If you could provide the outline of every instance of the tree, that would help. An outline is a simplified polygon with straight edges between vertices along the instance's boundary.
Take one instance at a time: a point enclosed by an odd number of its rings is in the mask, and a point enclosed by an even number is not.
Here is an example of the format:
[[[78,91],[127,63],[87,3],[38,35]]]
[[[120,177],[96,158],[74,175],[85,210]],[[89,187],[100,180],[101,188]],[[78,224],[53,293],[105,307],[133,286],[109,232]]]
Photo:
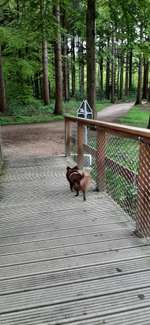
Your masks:
[[[54,8],[55,15],[57,24],[56,37],[56,39],[54,43],[54,47],[55,63],[55,86],[56,84],[55,93],[55,105],[54,114],[62,114],[62,62],[61,47],[61,43],[60,24],[60,7],[59,0],[57,0],[55,5]]]
[[[87,0],[87,7],[86,26],[86,41],[87,61],[87,98],[88,102],[92,109],[94,118],[96,118],[95,98],[96,94],[96,89],[95,83],[96,85],[95,74],[95,16],[96,12],[95,5],[96,5],[95,0]]]
[[[137,93],[135,105],[138,105],[142,103],[142,72],[143,56],[141,51],[140,49],[139,56],[138,72],[138,80]],[[140,40],[142,43],[143,37],[143,25],[141,22],[140,31]]]
[[[4,78],[3,71],[2,55],[1,47],[1,43],[0,46],[0,112],[4,113],[6,110],[6,103],[5,88]]]

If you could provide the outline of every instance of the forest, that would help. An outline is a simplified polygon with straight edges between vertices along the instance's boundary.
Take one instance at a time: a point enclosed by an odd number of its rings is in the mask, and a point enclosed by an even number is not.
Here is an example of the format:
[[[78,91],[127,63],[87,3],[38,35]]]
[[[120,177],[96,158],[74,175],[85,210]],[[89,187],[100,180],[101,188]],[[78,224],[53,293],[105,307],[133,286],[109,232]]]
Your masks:
[[[150,64],[150,0],[54,0],[2,0],[0,6],[0,114],[11,114],[19,110],[24,112],[29,109],[33,112],[40,109],[49,111],[55,115],[62,115],[64,103],[73,99],[80,100],[87,98],[93,110],[94,116],[96,116],[95,104],[97,100],[103,101],[107,100],[112,103],[133,99],[136,105],[141,104],[143,99],[150,102],[149,68]]]

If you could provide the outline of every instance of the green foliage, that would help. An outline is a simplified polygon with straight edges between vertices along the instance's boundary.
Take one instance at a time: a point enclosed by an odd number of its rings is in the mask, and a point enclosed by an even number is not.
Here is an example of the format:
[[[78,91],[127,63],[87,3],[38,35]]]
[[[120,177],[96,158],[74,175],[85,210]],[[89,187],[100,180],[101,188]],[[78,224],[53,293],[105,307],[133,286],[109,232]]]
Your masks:
[[[24,116],[20,116],[22,115],[16,116],[7,116],[1,117],[0,115],[0,125],[12,125],[23,124],[40,123],[46,123],[56,121],[60,121],[64,119],[62,115],[57,115],[57,116],[50,114],[40,114],[42,115]]]
[[[128,112],[126,116],[125,116],[120,119],[120,122],[127,125],[131,125],[133,126],[147,128],[149,118],[150,114],[150,105],[142,105],[144,106],[138,105],[140,106],[135,106]]]
[[[6,91],[9,113],[12,106],[18,106],[22,112],[21,107],[27,106],[27,110],[34,97],[41,98],[42,90],[42,85],[41,81],[42,77],[42,52],[41,47],[43,38],[48,41],[48,63],[49,61],[48,75],[50,83],[50,92],[51,98],[55,96],[54,52],[52,47],[56,38],[56,29],[58,28],[55,16],[53,13],[55,1],[49,0],[24,0],[20,1],[14,0],[2,1],[1,7],[0,28],[0,38],[2,46],[3,65],[6,87]],[[109,1],[103,0],[96,0],[96,60],[98,65],[101,58],[103,58],[103,85],[103,91],[99,90],[99,85],[100,81],[97,82],[98,90],[98,94],[102,93],[105,99],[106,66],[107,60],[110,59],[110,69],[112,61],[115,63],[116,77],[116,85],[119,77],[120,69],[120,59],[123,55],[124,71],[124,80],[123,89],[125,86],[125,67],[127,54],[132,49],[133,57],[133,91],[137,86],[137,74],[139,54],[143,54],[144,58],[149,58],[150,50],[150,44],[149,40],[150,30],[150,0],[113,0]],[[80,60],[84,62],[86,71],[86,10],[87,0],[71,0],[63,0],[61,3],[61,20],[66,22],[61,24],[60,29],[62,35],[68,39],[67,60],[70,71],[70,82],[71,80],[71,69],[72,65],[71,52],[71,39],[74,37],[76,45],[75,51],[76,55],[75,65],[76,73],[76,99],[81,99],[80,82]],[[115,57],[112,53],[112,37],[113,33],[115,40]],[[39,90],[37,95],[34,82],[38,77],[39,85]],[[141,24],[143,28],[143,36],[140,40],[140,28]],[[82,41],[83,48],[83,54],[79,53],[79,48]],[[102,106],[98,103],[97,110],[106,107],[102,101]],[[85,74],[85,86],[86,88],[86,72]],[[110,89],[111,87],[111,75],[110,77]],[[123,96],[122,100],[127,100]],[[71,102],[67,105],[71,107]],[[74,113],[75,108],[71,109]]]

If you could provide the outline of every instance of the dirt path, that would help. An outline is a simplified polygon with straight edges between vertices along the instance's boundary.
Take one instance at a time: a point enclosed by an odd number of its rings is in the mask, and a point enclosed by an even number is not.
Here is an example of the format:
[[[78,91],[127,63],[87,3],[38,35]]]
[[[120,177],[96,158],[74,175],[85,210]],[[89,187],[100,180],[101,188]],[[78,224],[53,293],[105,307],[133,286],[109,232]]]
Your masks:
[[[52,155],[59,155],[64,154],[64,122],[60,121],[60,122],[47,123],[37,124],[24,125],[2,126],[2,148],[4,155],[7,159],[17,159],[32,156],[42,156],[44,157]]]
[[[8,159],[18,159],[31,156],[43,156],[43,157],[55,155],[59,155],[64,154],[64,122],[60,121],[60,122],[45,123],[37,124],[24,125],[2,126],[2,147],[4,156]],[[108,121],[116,121],[117,118],[127,113],[128,110],[132,107],[133,103],[126,103],[124,104],[120,104],[112,105],[102,111],[98,113],[98,119]]]
[[[129,110],[131,109],[134,104],[133,102],[128,102],[130,103],[125,103],[115,104],[111,105],[100,112],[98,112],[98,114],[97,118],[100,120],[111,122],[117,121],[117,119],[124,115],[126,115]]]

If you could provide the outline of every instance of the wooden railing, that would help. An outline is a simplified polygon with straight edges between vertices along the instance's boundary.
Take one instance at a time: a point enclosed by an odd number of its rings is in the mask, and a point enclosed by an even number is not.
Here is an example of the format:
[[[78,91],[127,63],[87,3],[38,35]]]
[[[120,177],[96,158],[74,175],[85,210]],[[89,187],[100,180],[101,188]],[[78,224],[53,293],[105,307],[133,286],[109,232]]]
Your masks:
[[[150,236],[150,131],[146,129],[139,128],[122,125],[94,120],[83,119],[70,116],[65,116],[65,138],[66,156],[70,155],[71,151],[71,144],[72,140],[71,129],[71,125],[74,124],[77,126],[77,161],[80,168],[83,166],[84,156],[84,152],[90,153],[95,157],[96,163],[96,183],[98,191],[105,191],[106,187],[106,167],[107,167],[113,170],[117,170],[118,174],[125,178],[128,183],[136,182],[137,186],[137,194],[136,213],[135,217],[136,221],[136,233],[143,236]],[[138,166],[137,174],[125,166],[120,165],[118,162],[111,159],[106,155],[106,147],[108,140],[110,136],[115,136],[123,138],[134,139],[138,142],[139,149]],[[84,127],[86,126],[95,130],[96,143],[96,147],[94,148],[89,145],[84,143]]]

